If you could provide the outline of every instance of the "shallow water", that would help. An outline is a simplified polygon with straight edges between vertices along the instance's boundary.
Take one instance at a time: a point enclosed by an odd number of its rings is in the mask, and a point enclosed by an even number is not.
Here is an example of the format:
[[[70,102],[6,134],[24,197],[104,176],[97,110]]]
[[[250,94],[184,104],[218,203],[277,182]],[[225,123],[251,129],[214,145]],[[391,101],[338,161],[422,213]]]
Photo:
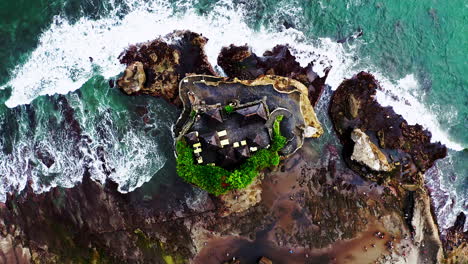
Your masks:
[[[414,2],[349,0],[309,1],[286,1],[268,0],[246,1],[144,1],[136,0],[82,1],[78,0],[28,1],[7,0],[0,3],[1,58],[0,75],[2,105],[0,109],[0,144],[2,148],[0,155],[0,200],[4,200],[6,193],[22,190],[28,180],[39,193],[55,185],[70,187],[80,181],[84,170],[91,170],[94,178],[101,181],[108,177],[118,182],[122,191],[130,191],[157,176],[152,182],[164,181],[173,176],[158,173],[165,163],[172,160],[170,127],[177,114],[175,110],[160,100],[146,97],[128,97],[108,87],[107,80],[119,74],[123,69],[116,58],[128,44],[154,39],[177,29],[188,29],[202,33],[210,39],[206,48],[210,60],[214,65],[220,48],[224,45],[249,43],[258,54],[278,44],[288,43],[303,65],[314,59],[318,73],[328,65],[333,66],[327,83],[335,90],[342,80],[362,70],[373,72],[387,91],[378,94],[378,99],[382,104],[391,105],[411,123],[420,123],[432,132],[434,140],[440,141],[450,148],[449,155],[427,174],[427,181],[435,197],[434,201],[440,226],[448,228],[459,211],[468,212],[468,162],[466,149],[468,145],[468,103],[466,51],[468,42],[466,6],[463,0],[445,1],[427,0]],[[364,34],[358,39],[349,38],[361,30]],[[71,110],[77,123],[66,119]],[[325,107],[321,107],[318,114],[324,119]],[[81,130],[80,135],[70,133],[76,129]],[[51,164],[46,157],[52,157],[55,163]],[[323,142],[331,135],[325,135]]]

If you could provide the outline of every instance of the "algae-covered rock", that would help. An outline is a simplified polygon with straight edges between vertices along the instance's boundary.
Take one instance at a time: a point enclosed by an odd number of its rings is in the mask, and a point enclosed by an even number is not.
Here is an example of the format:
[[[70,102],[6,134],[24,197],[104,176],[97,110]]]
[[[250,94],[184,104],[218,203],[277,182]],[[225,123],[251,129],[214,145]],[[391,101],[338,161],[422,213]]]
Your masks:
[[[127,65],[124,75],[120,77],[117,83],[119,87],[128,94],[147,94],[155,96],[162,97],[172,103],[179,104],[178,95],[178,85],[181,79],[188,74],[204,74],[217,75],[208,61],[204,51],[204,47],[208,39],[199,34],[188,31],[176,31],[163,38],[158,39],[148,42],[130,46],[119,57],[121,63]],[[132,74],[134,70],[137,65],[138,74]],[[141,78],[143,69],[145,78]]]
[[[395,113],[391,107],[383,107],[376,101],[375,97],[377,90],[382,89],[377,81],[370,73],[362,72],[355,76],[342,82],[332,96],[329,111],[334,128],[344,146],[343,153],[345,159],[350,167],[359,174],[376,180],[381,179],[393,178],[404,184],[413,184],[422,185],[421,175],[434,164],[436,160],[446,156],[447,150],[445,146],[440,143],[432,143],[430,131],[425,130],[419,125],[409,125],[402,116]],[[356,155],[352,159],[355,143],[352,137],[353,133],[357,128],[368,136],[374,153],[380,153],[381,159],[385,156],[389,165],[388,167],[385,162],[376,167],[363,166],[363,162],[357,162]]]
[[[124,74],[117,82],[118,86],[124,90],[128,95],[133,94],[138,92],[144,89],[144,85],[146,81],[146,76],[143,67],[143,63],[136,61],[132,63],[125,69]]]

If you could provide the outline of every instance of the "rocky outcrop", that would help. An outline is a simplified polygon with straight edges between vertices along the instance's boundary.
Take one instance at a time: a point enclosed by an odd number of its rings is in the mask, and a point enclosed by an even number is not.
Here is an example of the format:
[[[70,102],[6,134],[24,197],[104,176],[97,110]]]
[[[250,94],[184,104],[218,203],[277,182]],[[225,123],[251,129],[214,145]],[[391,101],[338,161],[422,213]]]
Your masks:
[[[342,263],[350,261],[357,263],[437,263],[441,262],[441,245],[430,209],[429,197],[422,185],[422,174],[438,158],[445,156],[446,148],[439,144],[430,143],[430,134],[419,126],[410,126],[390,108],[381,107],[373,98],[379,85],[370,74],[360,73],[340,86],[333,96],[330,111],[334,127],[344,147],[341,157],[333,144],[325,144],[319,154],[310,144],[306,144],[282,163],[276,171],[265,171],[265,177],[248,188],[245,193],[232,193],[221,198],[214,197],[182,181],[175,173],[172,157],[168,156],[165,182],[150,182],[130,193],[119,193],[115,182],[96,183],[86,171],[82,182],[69,189],[56,187],[45,193],[35,194],[29,187],[21,195],[10,195],[6,203],[0,205],[0,261],[7,263],[158,263],[189,263],[202,264],[271,262],[292,264],[313,263]],[[171,45],[161,40],[132,47],[122,55],[121,60],[130,67],[119,81],[129,94],[150,94],[162,97],[177,104],[178,92],[173,83],[192,72],[213,73],[202,51],[206,39],[194,33],[178,32]],[[319,79],[306,69],[302,69],[283,45],[259,58],[247,48],[232,47],[225,49],[220,57],[227,73],[247,80],[236,82],[247,85],[258,81],[274,83],[286,92],[294,82],[285,77],[257,76],[272,73],[290,75],[308,87],[298,88],[303,105],[294,112],[302,111],[310,130],[317,129],[312,125],[318,120],[306,116],[318,94],[309,84]],[[457,227],[446,235],[453,243],[449,245],[453,250],[448,256],[448,261],[458,262],[466,251],[466,237],[460,236]],[[77,144],[84,136],[72,110],[63,98],[64,122],[69,128],[71,142]],[[49,164],[53,162],[45,153],[40,161]],[[343,157],[351,169],[344,166]]]
[[[260,77],[254,80],[243,80],[235,79],[231,81],[226,81],[226,78],[220,77],[201,75],[194,75],[183,79],[180,86],[180,99],[184,107],[182,112],[174,128],[174,134],[179,138],[185,135],[191,128],[194,122],[197,117],[191,114],[202,110],[210,105],[225,105],[235,102],[247,102],[255,100],[264,100],[271,114],[265,124],[265,127],[271,130],[276,116],[283,115],[284,119],[281,123],[281,133],[287,140],[286,145],[279,151],[280,157],[287,157],[302,147],[305,137],[320,137],[323,133],[323,129],[307,96],[307,88],[301,83],[292,79],[280,76],[272,76],[268,75]],[[271,136],[272,131],[268,132]]]
[[[344,146],[343,155],[349,166],[359,174],[377,180],[397,179],[399,183],[408,186],[415,185],[422,186],[422,174],[434,164],[435,160],[445,157],[447,150],[441,143],[430,143],[431,133],[418,125],[410,125],[399,115],[395,113],[391,107],[382,107],[375,99],[375,94],[381,87],[371,74],[362,72],[352,78],[344,81],[333,94],[329,110],[334,128]],[[387,169],[376,170],[368,166],[363,166],[363,164],[351,158],[355,147],[355,143],[352,138],[352,133],[357,128],[368,136],[374,147],[373,152],[380,153],[380,161],[385,156],[388,161],[389,167],[383,164]]]
[[[199,34],[188,31],[176,31],[165,37],[166,41],[159,39],[152,41],[131,46],[121,54],[119,58],[121,63],[127,65],[127,69],[117,82],[119,87],[128,94],[146,94],[161,97],[176,105],[180,104],[178,97],[178,85],[181,79],[190,74],[203,74],[216,75],[204,52],[204,47],[208,39]]]
[[[54,188],[48,193],[35,194],[30,190],[18,197],[9,196],[5,207],[0,206],[1,236],[13,240],[9,243],[18,247],[17,252],[30,252],[32,260],[41,263],[186,263],[204,264],[235,263],[256,263],[264,256],[276,263],[340,263],[353,258],[356,262],[405,263],[436,263],[435,254],[425,251],[434,248],[428,237],[432,236],[430,225],[422,225],[427,209],[413,209],[414,223],[418,241],[424,241],[424,247],[413,242],[411,231],[405,224],[405,206],[401,194],[394,192],[393,188],[380,186],[371,181],[363,179],[342,165],[336,149],[328,145],[319,155],[309,146],[304,146],[282,165],[278,171],[266,173],[265,178],[261,183],[261,202],[239,213],[232,212],[228,217],[221,217],[226,207],[217,198],[211,197],[183,182],[175,175],[168,174],[175,183],[152,191],[138,189],[131,193],[122,194],[117,191],[117,185],[109,181],[104,185],[94,182],[86,175],[82,183],[70,189]],[[414,256],[416,261],[407,260],[408,256]],[[412,208],[421,208],[419,203]]]
[[[254,182],[244,189],[240,190],[235,190],[231,191],[226,194],[220,196],[220,200],[223,202],[224,208],[221,214],[223,217],[236,213],[241,213],[258,204],[261,200],[261,195],[262,191],[261,184],[263,178],[263,174],[256,177]]]
[[[130,94],[138,93],[144,89],[144,85],[146,81],[146,76],[144,70],[143,64],[139,61],[135,61],[128,65],[124,72],[124,74],[117,82],[118,86],[123,89],[125,93]]]
[[[407,254],[412,263],[441,262],[443,258],[442,244],[438,234],[438,229],[431,211],[429,196],[424,186],[423,173],[432,166],[437,159],[445,157],[447,151],[445,147],[439,143],[430,143],[431,134],[419,125],[409,125],[401,116],[396,114],[391,107],[382,107],[375,99],[375,94],[381,87],[371,74],[362,72],[352,78],[344,81],[333,94],[329,111],[334,128],[343,144],[343,157],[350,168],[364,177],[384,184],[398,197],[404,198],[403,207],[405,221],[411,233],[411,238],[415,246],[424,249],[417,254]]]
[[[305,68],[300,66],[296,59],[290,52],[288,47],[283,45],[277,45],[271,51],[267,51],[260,57],[253,53],[250,47],[230,45],[229,47],[224,47],[221,52],[218,58],[218,64],[230,78],[236,78],[244,80],[252,80],[262,75],[277,75],[292,78],[304,84],[308,90],[308,97],[313,106],[315,106],[324,88],[329,69],[327,69],[323,78],[313,71],[313,62],[310,62]]]
[[[468,263],[468,231],[463,231],[466,220],[467,222],[466,216],[463,212],[458,215],[456,220],[453,226],[447,230],[445,232],[442,236],[443,245],[446,253],[447,253],[447,263]]]
[[[359,129],[355,128],[351,134],[351,138],[354,143],[353,151],[350,159],[360,163],[375,171],[389,171],[392,169],[390,165],[387,160],[386,156],[382,153],[376,145],[372,143],[367,135]]]
[[[444,259],[442,244],[439,235],[438,229],[431,211],[430,198],[426,191],[423,188],[414,193],[414,199],[413,210],[411,213],[411,222],[413,233],[413,240],[415,244],[423,249],[419,254],[418,257],[419,262],[429,262],[435,259],[440,263]]]

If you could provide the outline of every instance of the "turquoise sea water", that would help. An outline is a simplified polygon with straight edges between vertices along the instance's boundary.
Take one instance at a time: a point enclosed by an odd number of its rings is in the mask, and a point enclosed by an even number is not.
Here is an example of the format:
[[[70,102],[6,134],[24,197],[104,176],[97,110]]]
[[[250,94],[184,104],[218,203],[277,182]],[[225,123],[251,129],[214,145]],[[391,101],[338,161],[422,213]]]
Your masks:
[[[153,178],[152,182],[168,180],[161,169],[166,162],[172,162],[170,126],[177,116],[176,110],[162,101],[146,97],[128,97],[108,87],[107,80],[119,74],[123,69],[116,58],[128,44],[153,39],[177,29],[188,29],[202,33],[210,39],[207,49],[210,61],[215,64],[217,54],[223,45],[249,43],[258,52],[287,42],[303,64],[315,59],[320,73],[320,62],[333,67],[328,83],[334,90],[342,80],[361,70],[368,70],[374,73],[387,91],[378,95],[380,103],[391,105],[411,123],[420,123],[432,132],[435,140],[441,141],[450,148],[449,155],[426,175],[441,226],[448,227],[458,212],[468,212],[468,132],[468,63],[467,3],[463,0],[379,1],[350,0],[294,1],[260,0],[223,1],[205,0],[194,1],[82,0],[3,0],[0,4],[0,82],[1,86],[0,126],[0,200],[4,200],[7,192],[21,190],[29,179],[36,191],[43,191],[54,185],[69,187],[79,181],[85,169],[91,170],[94,178],[101,181],[108,177],[118,181],[122,191],[130,191]],[[70,134],[75,124],[66,118],[71,108],[81,135]],[[342,43],[336,43],[362,30],[362,37]],[[55,161],[50,165],[44,157],[50,157]]]

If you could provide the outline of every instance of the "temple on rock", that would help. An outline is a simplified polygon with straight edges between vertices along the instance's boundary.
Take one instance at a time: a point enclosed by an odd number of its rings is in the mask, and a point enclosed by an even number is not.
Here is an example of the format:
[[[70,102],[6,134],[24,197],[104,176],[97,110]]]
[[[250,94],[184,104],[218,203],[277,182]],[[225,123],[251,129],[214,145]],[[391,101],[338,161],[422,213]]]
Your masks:
[[[254,81],[228,81],[221,77],[202,75],[193,75],[183,79],[179,86],[179,95],[184,109],[175,127],[176,141],[183,139],[193,151],[194,164],[219,166],[228,169],[236,168],[256,152],[262,149],[268,149],[272,143],[273,135],[273,124],[278,117],[282,116],[281,133],[287,140],[286,144],[278,153],[284,157],[289,156],[302,146],[305,137],[317,137],[323,132],[307,97],[307,88],[298,82],[284,77],[274,76],[266,76]],[[312,135],[306,131],[315,131]]]
[[[255,152],[260,149],[269,147],[271,141],[268,129],[267,130],[266,123],[270,116],[268,107],[263,100],[240,104],[234,101],[227,105],[216,104],[214,105],[201,104],[197,112],[191,127],[184,136],[185,140],[193,147],[196,160],[198,164],[207,164],[225,167],[232,167],[237,165],[249,157]]]

